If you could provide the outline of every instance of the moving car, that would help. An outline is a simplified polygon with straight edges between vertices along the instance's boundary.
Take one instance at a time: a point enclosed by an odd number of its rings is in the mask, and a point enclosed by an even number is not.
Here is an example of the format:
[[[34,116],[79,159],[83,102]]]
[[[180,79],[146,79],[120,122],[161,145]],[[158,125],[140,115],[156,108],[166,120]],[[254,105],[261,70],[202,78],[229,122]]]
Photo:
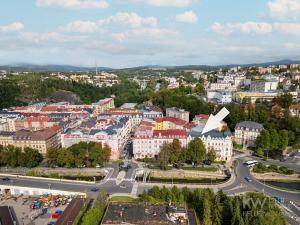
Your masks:
[[[7,177],[5,177],[1,179],[4,181],[9,181],[11,179]]]
[[[98,192],[99,190],[99,188],[94,187],[90,190],[93,192]]]
[[[249,182],[252,182],[252,179],[249,177],[245,177],[245,180]]]

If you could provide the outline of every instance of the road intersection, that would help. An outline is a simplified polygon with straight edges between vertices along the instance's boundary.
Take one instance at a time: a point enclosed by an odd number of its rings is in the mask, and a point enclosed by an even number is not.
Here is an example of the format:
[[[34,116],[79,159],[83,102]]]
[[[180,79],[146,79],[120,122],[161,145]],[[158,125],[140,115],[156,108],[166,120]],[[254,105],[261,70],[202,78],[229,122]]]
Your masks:
[[[96,197],[98,193],[91,190],[94,186],[101,190],[105,190],[110,194],[117,194],[136,195],[156,185],[161,187],[167,184],[159,183],[148,183],[148,184],[137,182],[135,180],[136,171],[140,169],[136,163],[131,163],[131,168],[129,168],[127,172],[119,172],[119,166],[114,164],[109,168],[107,168],[108,172],[107,176],[101,181],[95,184],[80,183],[64,181],[40,180],[32,178],[22,178],[14,177],[10,178],[10,181],[3,181],[0,175],[0,185],[6,185],[37,188],[47,189],[50,188],[54,190],[82,192],[90,194],[92,197]],[[226,194],[231,195],[235,195],[246,192],[252,191],[265,193],[267,195],[271,197],[282,197],[286,200],[282,207],[285,209],[289,222],[296,225],[296,217],[300,218],[300,210],[295,206],[291,204],[295,202],[300,203],[300,193],[281,190],[268,186],[257,180],[251,175],[249,168],[242,164],[248,159],[243,155],[240,157],[236,157],[237,164],[230,180],[222,184],[210,185],[193,185],[183,184],[183,185],[193,189],[199,187],[206,187],[211,188],[214,190],[221,190]],[[251,178],[251,182],[246,181],[245,177]],[[289,166],[287,163],[279,163],[282,165]]]

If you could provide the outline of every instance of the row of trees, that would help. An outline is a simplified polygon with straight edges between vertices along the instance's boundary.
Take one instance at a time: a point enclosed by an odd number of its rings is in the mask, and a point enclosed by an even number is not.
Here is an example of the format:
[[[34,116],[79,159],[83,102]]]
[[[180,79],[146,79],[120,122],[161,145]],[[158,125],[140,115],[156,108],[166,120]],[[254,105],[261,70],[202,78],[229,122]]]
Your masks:
[[[211,164],[217,158],[216,153],[213,148],[211,148],[207,151],[201,139],[197,138],[196,138],[189,143],[187,148],[182,148],[179,140],[178,139],[174,139],[172,143],[164,143],[159,154],[158,155],[157,160],[161,169],[166,169],[168,168],[168,164],[180,164],[185,162],[190,163],[196,164],[197,165],[205,163],[207,164]]]
[[[280,209],[276,204],[274,200],[259,193],[248,193],[242,196],[228,197],[220,191],[215,194],[211,189],[196,189],[193,191],[185,187],[181,191],[175,186],[170,190],[164,186],[161,190],[156,186],[144,193],[140,197],[143,201],[150,202],[170,202],[186,203],[189,208],[194,209],[198,217],[203,225],[250,225],[254,224],[267,225],[271,224],[276,225],[285,225],[287,224]],[[256,204],[259,202],[263,203],[265,204]]]
[[[80,142],[80,143],[73,145],[70,148],[50,149],[47,152],[46,159],[49,167],[55,167],[83,167],[85,166],[90,167],[94,167],[98,165],[103,166],[105,162],[109,161],[111,150],[109,146],[105,144],[103,147],[101,143],[90,142],[88,143],[84,142]]]
[[[23,152],[22,149],[12,146],[7,146],[5,147],[0,145],[0,166],[19,167],[17,166],[32,168],[38,166],[40,162],[41,162],[43,158],[41,154],[37,150],[29,148],[25,148]]]
[[[274,152],[278,150],[282,152],[288,145],[289,141],[289,134],[287,130],[280,130],[278,133],[276,129],[264,129],[261,134],[257,137],[256,142],[256,154],[259,156],[264,156],[266,153],[272,155],[272,152]]]

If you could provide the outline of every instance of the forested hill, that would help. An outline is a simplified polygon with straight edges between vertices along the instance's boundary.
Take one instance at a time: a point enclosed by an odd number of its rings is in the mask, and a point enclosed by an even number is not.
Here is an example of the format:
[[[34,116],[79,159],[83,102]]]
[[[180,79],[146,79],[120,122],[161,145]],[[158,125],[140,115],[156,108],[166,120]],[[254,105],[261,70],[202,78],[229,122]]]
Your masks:
[[[113,95],[115,96],[115,104],[117,107],[127,102],[141,103],[147,100],[152,100],[154,104],[159,106],[164,110],[168,107],[176,107],[183,108],[189,111],[192,119],[196,114],[203,113],[209,114],[213,112],[214,106],[203,101],[201,95],[202,97],[205,93],[202,83],[197,84],[196,88],[192,90],[190,87],[186,87],[181,86],[181,88],[169,90],[163,85],[160,91],[155,92],[156,81],[153,79],[145,90],[141,91],[138,85],[130,79],[122,78],[120,83],[110,87],[97,87],[90,84],[67,81],[55,78],[45,78],[44,76],[35,74],[36,75],[30,75],[12,76],[7,79],[0,80],[0,109],[20,105],[25,105],[42,101],[51,102],[61,101],[70,99],[75,103],[84,103],[88,104]]]
[[[25,105],[32,103],[44,101],[48,102],[60,100],[63,100],[63,94],[67,98],[71,96],[73,103],[84,103],[89,104],[110,96],[113,94],[117,96],[116,103],[118,105],[128,101],[134,101],[141,102],[145,100],[143,96],[139,93],[137,84],[134,83],[127,80],[124,80],[119,84],[112,87],[99,87],[89,84],[67,81],[55,78],[49,78],[45,79],[40,75],[24,75],[20,76],[12,76],[7,79],[0,80],[0,109],[18,105]]]

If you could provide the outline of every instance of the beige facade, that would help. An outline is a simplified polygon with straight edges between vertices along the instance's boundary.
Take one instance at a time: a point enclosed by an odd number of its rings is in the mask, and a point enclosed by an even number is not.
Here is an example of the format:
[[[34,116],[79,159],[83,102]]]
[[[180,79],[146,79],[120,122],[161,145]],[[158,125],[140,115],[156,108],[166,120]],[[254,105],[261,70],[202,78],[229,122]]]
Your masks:
[[[0,145],[6,146],[10,145],[21,148],[22,150],[27,147],[38,150],[41,154],[45,156],[47,152],[48,149],[52,148],[56,148],[60,146],[60,131],[57,129],[49,128],[51,129],[48,129],[36,132],[26,131],[21,131],[13,133],[11,132],[1,132],[0,135]]]

